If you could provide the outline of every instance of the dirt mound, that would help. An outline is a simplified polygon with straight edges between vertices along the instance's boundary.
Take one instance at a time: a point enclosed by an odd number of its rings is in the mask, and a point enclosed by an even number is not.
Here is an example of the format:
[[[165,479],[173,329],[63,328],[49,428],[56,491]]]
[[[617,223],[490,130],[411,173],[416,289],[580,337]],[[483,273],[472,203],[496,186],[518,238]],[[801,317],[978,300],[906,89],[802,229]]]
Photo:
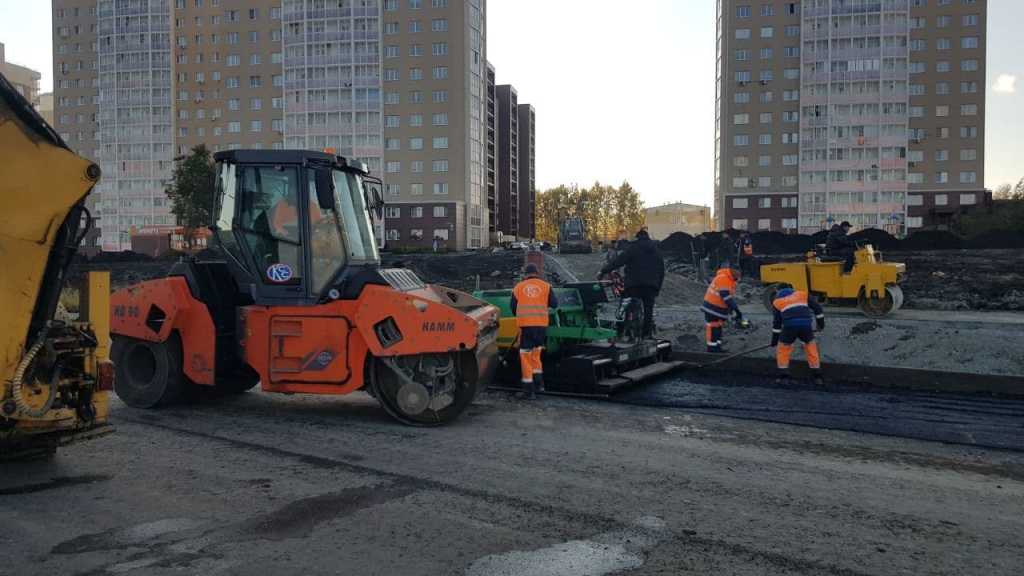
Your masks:
[[[755,254],[773,255],[803,253],[813,248],[813,242],[811,237],[806,235],[794,235],[773,231],[771,232],[757,232],[750,236]]]
[[[690,257],[692,250],[693,236],[683,232],[675,232],[670,235],[659,243],[659,249],[666,254],[677,255],[685,257]]]
[[[850,235],[850,238],[857,243],[869,243],[876,249],[884,251],[896,250],[899,249],[900,241],[889,233],[879,229],[869,228]]]
[[[947,231],[917,231],[905,239],[899,242],[899,250],[941,250],[958,249],[962,248],[963,242],[961,238]]]
[[[1024,231],[1004,230],[994,230],[972,237],[966,241],[966,247],[980,249],[1015,249],[1024,248]]]

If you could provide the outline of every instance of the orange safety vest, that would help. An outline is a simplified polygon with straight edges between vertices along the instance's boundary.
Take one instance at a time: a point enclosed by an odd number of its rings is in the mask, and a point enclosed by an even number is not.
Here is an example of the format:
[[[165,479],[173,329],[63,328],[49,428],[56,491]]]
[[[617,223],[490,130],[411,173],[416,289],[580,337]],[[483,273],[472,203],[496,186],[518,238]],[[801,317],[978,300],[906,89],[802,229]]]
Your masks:
[[[718,308],[725,310],[729,310],[729,306],[719,292],[726,289],[731,294],[735,294],[736,283],[732,276],[728,270],[719,270],[707,289],[704,298],[704,302]]]
[[[515,286],[513,293],[517,302],[516,320],[519,327],[547,327],[549,323],[549,311],[548,306],[551,287],[547,282],[538,278],[527,278]]]

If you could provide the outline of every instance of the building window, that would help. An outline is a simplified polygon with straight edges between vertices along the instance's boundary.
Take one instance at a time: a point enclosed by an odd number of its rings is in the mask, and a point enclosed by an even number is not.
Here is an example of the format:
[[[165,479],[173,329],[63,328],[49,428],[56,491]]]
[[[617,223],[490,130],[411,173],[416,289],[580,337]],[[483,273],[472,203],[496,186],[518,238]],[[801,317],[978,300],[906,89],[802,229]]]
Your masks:
[[[400,117],[396,115],[386,115],[385,118],[385,128],[398,128],[400,125]]]
[[[434,66],[433,69],[433,77],[435,80],[446,79],[448,78],[448,67],[444,66]]]
[[[977,175],[976,172],[970,171],[960,172],[960,183],[976,183],[977,179]]]
[[[734,146],[749,146],[749,135],[734,135]]]
[[[446,149],[449,147],[448,142],[448,137],[433,137],[433,149]]]
[[[770,145],[772,142],[772,134],[759,134],[759,145]]]
[[[433,217],[438,218],[442,218],[446,217],[446,206],[434,206],[432,211]]]
[[[944,149],[935,151],[935,161],[948,161],[949,157],[948,150]]]
[[[449,240],[449,229],[435,229],[433,232],[435,238],[445,241]]]
[[[751,7],[748,5],[741,6],[736,6],[736,18],[749,18],[751,15]]]
[[[411,229],[409,235],[409,239],[414,241],[418,241],[423,239],[423,229]]]
[[[758,199],[758,208],[771,208],[772,203],[771,201],[771,197],[763,197]],[[769,179],[770,181],[770,176]]]
[[[734,103],[741,104],[750,103],[750,92],[735,92],[734,95]]]
[[[399,80],[399,71],[394,68],[384,68],[383,81],[395,81]]]
[[[959,195],[959,201],[960,205],[972,205],[976,204],[976,195],[973,193],[967,193]]]
[[[414,174],[423,174],[423,160],[413,160],[412,165],[411,172]]]
[[[783,218],[782,221],[782,228],[785,230],[793,230],[797,228],[797,218]]]
[[[397,206],[386,206],[385,218],[394,218],[396,219],[401,217],[401,208]]]
[[[923,206],[923,196],[915,194],[908,194],[907,197],[907,206]]]
[[[749,114],[734,114],[734,125],[744,125],[749,123]]]
[[[943,171],[939,172],[936,172],[935,177],[935,182],[939,184],[943,184],[948,183],[948,172]]]
[[[977,160],[977,149],[960,149],[960,161],[972,161]]]
[[[758,165],[761,167],[767,167],[771,166],[772,160],[772,155],[759,155]]]
[[[445,42],[436,42],[432,44],[432,56],[444,56],[448,54],[448,44]]]
[[[443,103],[448,101],[448,90],[436,90],[432,92],[432,101],[435,103]]]
[[[977,116],[977,104],[962,104],[960,108],[960,116]]]
[[[744,209],[748,208],[748,198],[732,198],[732,207],[735,209]]]
[[[423,76],[422,68],[414,67],[409,69],[409,80],[414,81],[422,80]]]
[[[961,37],[961,48],[966,49],[971,49],[978,48],[979,42],[979,38],[975,36],[971,36],[967,37]]]
[[[921,228],[923,225],[923,218],[919,216],[917,217],[908,216],[906,219],[906,223],[908,228]]]
[[[389,59],[391,58],[395,58],[399,57],[399,46],[395,45],[389,45],[385,46],[384,53],[384,57]]]
[[[392,174],[399,173],[401,164],[399,161],[387,161],[386,164],[386,172]]]
[[[397,92],[387,92],[385,95],[385,105],[396,105],[400,104],[400,94]]]
[[[432,32],[448,32],[448,23],[447,19],[443,18],[432,19],[431,28]]]
[[[437,173],[443,173],[448,172],[448,160],[444,159],[440,160],[434,160],[432,163],[432,172]]]
[[[436,113],[432,115],[432,125],[437,126],[448,126],[448,117],[447,113]]]
[[[392,151],[396,151],[400,150],[400,140],[397,138],[385,138],[385,150]]]
[[[419,90],[409,91],[409,102],[415,104],[422,103],[422,91]]]
[[[410,186],[410,195],[423,195],[423,183],[411,183]],[[418,207],[413,209],[413,217],[422,217],[422,208]],[[420,212],[417,216],[417,209]]]
[[[936,194],[934,200],[936,206],[944,206],[948,204],[948,196],[945,194]]]
[[[767,26],[769,27],[761,27],[760,32],[760,38],[772,38],[774,31],[773,27]]]
[[[785,196],[780,199],[782,208],[797,208],[797,197],[793,196]]]
[[[747,230],[748,226],[748,222],[747,219],[733,219],[732,224],[732,228],[738,230]]]
[[[758,219],[758,230],[771,230],[771,220],[767,218]]]
[[[745,40],[750,38],[750,29],[735,29],[735,38],[738,40]]]
[[[423,118],[421,114],[414,114],[409,116],[409,125],[412,127],[419,127],[423,125]]]
[[[414,137],[409,139],[409,150],[423,150],[423,137]]]
[[[448,182],[438,182],[433,184],[433,193],[436,195],[448,195]]]
[[[400,234],[399,230],[390,227],[387,231],[387,239],[390,241],[396,241],[400,240]]]

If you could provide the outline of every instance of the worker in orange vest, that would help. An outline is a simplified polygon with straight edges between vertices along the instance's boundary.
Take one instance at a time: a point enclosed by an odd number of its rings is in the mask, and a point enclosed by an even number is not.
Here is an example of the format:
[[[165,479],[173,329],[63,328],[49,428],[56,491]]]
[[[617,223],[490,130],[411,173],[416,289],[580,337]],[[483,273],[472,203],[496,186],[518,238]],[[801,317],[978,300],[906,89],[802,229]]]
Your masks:
[[[542,351],[545,345],[547,329],[549,322],[549,308],[556,308],[558,304],[551,285],[539,277],[539,268],[531,262],[524,267],[525,278],[514,287],[510,304],[512,313],[515,314],[520,333],[519,343],[522,387],[521,397],[532,400],[536,398],[536,393],[544,391],[542,359]]]
[[[740,272],[732,268],[720,268],[708,287],[701,308],[705,316],[705,336],[708,353],[722,353],[727,352],[722,345],[722,334],[724,325],[729,318],[733,317],[738,327],[746,328],[750,325],[744,318],[735,300],[736,284],[740,277]]]
[[[773,327],[771,345],[776,348],[776,355],[778,374],[776,380],[780,381],[787,376],[793,347],[797,339],[803,342],[804,350],[815,384],[822,385],[823,381],[821,372],[820,355],[814,332],[815,324],[818,331],[825,329],[825,319],[823,309],[813,296],[804,291],[796,290],[788,284],[783,284],[773,298]]]

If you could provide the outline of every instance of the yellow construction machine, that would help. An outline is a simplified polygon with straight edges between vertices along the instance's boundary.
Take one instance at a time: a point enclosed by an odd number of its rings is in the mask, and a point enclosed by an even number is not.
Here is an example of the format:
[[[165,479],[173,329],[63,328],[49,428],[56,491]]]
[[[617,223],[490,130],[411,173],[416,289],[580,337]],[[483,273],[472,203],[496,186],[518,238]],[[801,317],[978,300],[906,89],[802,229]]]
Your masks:
[[[881,252],[874,250],[870,244],[856,248],[853,269],[844,273],[844,261],[823,261],[815,251],[808,252],[804,262],[783,262],[760,266],[760,280],[766,287],[763,296],[764,305],[770,312],[780,283],[792,285],[795,289],[809,292],[823,304],[842,306],[857,306],[867,317],[880,318],[898,310],[902,306],[904,298],[900,283],[904,278],[905,264],[884,262]]]
[[[84,200],[100,178],[99,166],[76,155],[1,74],[0,77],[0,297],[0,460],[53,453],[59,445],[109,432],[107,417],[114,372],[109,360],[109,273],[92,273],[80,292],[78,318],[73,321],[56,317],[69,266],[92,222]]]

